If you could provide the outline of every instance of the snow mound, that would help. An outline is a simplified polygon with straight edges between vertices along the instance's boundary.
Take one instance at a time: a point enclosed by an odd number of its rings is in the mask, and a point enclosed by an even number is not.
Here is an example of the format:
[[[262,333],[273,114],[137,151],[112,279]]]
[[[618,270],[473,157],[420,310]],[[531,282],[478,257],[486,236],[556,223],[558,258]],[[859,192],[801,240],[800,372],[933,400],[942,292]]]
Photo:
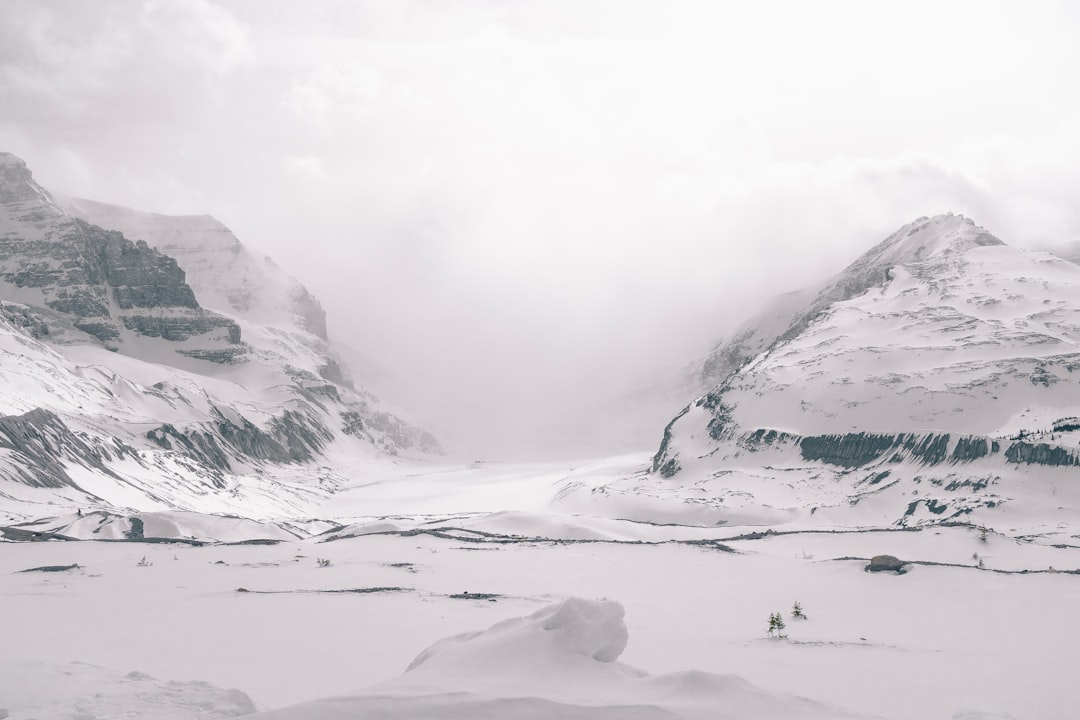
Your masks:
[[[140,672],[133,672],[123,675],[92,665],[82,663],[56,664],[41,662],[16,663],[6,661],[0,664],[0,718],[11,720],[99,720],[129,718],[144,720],[202,720],[238,717],[256,712],[256,706],[246,694],[236,690],[224,690],[205,682],[160,681]]]
[[[614,662],[621,654],[628,643],[628,633],[624,620],[624,609],[617,601],[591,601],[578,598],[569,598],[557,604],[546,607],[525,618],[516,618],[502,622],[485,631],[467,633],[442,640],[420,654],[407,668],[406,673],[422,668],[426,670],[460,667],[464,665],[491,664],[505,665],[504,655],[520,655],[506,650],[529,650],[533,659],[541,653],[548,661],[553,659],[579,664],[583,658],[605,663]]]
[[[316,701],[256,715],[257,719],[324,720],[367,717],[407,720],[432,717],[513,720],[706,720],[745,718],[757,720],[820,720],[858,717],[841,710],[801,698],[770,693],[734,676],[692,671],[653,676],[617,661],[629,641],[623,606],[616,601],[569,598],[527,616],[499,622],[488,629],[447,638],[420,653],[400,678],[370,688],[365,694]]]

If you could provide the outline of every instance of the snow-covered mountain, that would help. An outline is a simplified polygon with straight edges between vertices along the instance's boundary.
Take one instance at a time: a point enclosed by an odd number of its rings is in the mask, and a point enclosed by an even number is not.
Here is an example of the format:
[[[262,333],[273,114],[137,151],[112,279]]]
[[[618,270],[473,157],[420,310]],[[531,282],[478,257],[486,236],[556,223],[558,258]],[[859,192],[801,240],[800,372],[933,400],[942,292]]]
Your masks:
[[[388,412],[372,395],[351,386],[326,337],[324,313],[305,288],[267,260],[245,249],[225,227],[211,218],[170,218],[85,201],[57,200],[35,182],[23,161],[0,153],[0,498],[16,514],[36,503],[128,507],[146,510],[189,509],[205,512],[242,512],[245,516],[298,515],[325,496],[348,466],[407,453],[440,452],[437,440]],[[181,248],[180,263],[168,254]],[[212,309],[200,303],[204,292]]]
[[[822,285],[782,296],[712,353],[702,373],[721,380],[668,424],[646,481],[631,481],[637,492],[664,479],[670,488],[693,488],[694,501],[709,505],[717,519],[748,512],[770,522],[824,510],[827,516],[863,517],[866,523],[912,522],[1045,509],[1053,516],[1061,503],[1080,470],[1080,385],[1073,376],[1080,368],[1080,266],[1045,253],[1013,249],[962,215],[922,218],[900,229]]]

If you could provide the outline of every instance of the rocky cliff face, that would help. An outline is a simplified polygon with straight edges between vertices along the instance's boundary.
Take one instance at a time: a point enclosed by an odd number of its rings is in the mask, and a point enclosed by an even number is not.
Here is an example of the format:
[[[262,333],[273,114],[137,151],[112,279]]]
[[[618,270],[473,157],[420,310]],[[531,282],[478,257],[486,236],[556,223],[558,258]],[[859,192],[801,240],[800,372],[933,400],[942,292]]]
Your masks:
[[[34,181],[26,164],[10,155],[0,153],[0,282],[0,296],[46,310],[45,321],[54,337],[62,338],[66,329],[74,328],[115,350],[128,335],[163,339],[170,342],[198,341],[177,349],[182,353],[220,362],[232,361],[241,353],[239,327],[235,322],[201,308],[177,261],[141,242],[133,242],[120,234],[70,216],[52,201],[51,196]]]
[[[261,324],[295,328],[324,341],[328,340],[325,312],[315,297],[297,280],[286,273],[269,258],[243,245],[228,227],[216,219],[207,215],[174,216],[143,212],[80,198],[57,196],[54,200],[69,214],[99,226],[121,231],[129,239],[142,242],[176,259],[203,307],[237,318]]]

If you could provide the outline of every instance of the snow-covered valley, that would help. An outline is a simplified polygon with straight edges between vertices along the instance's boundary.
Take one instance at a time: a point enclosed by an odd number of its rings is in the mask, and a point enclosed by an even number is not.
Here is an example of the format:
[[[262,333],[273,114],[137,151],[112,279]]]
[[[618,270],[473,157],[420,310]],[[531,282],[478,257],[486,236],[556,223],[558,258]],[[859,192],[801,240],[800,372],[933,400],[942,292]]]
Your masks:
[[[690,404],[673,419],[657,417],[655,452],[546,463],[465,461],[348,378],[317,300],[298,282],[208,216],[163,216],[48,194],[16,157],[0,153],[0,638],[0,720],[264,718],[537,718],[648,719],[877,717],[898,720],[1070,720],[1078,715],[1069,680],[1080,659],[1080,454],[1077,450],[1080,268],[1063,258],[1011,248],[961,215],[920,218],[875,246],[837,275],[779,298],[705,357],[686,392]]]

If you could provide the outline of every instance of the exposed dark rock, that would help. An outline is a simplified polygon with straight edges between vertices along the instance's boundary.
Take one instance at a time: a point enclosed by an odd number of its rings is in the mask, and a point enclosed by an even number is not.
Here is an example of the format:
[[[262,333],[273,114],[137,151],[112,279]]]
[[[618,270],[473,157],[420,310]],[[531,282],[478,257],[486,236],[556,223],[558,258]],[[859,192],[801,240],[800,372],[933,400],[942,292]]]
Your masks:
[[[889,477],[891,473],[889,470],[885,470],[870,477],[868,482],[872,485],[878,484],[885,479]]]
[[[134,517],[129,518],[131,526],[129,530],[124,533],[125,537],[129,540],[136,541],[141,541],[145,539],[144,530],[144,524],[141,518],[132,516]]]
[[[418,428],[373,404],[360,403],[352,405],[354,409],[343,414],[343,420],[348,412],[357,413],[349,416],[355,420],[364,419],[362,428],[346,420],[346,424],[350,424],[359,432],[366,432],[381,449],[390,454],[396,454],[401,450],[414,449],[427,454],[441,455],[445,452],[437,439],[428,431]],[[374,432],[381,436],[377,441]]]
[[[14,326],[19,328],[36,339],[41,339],[50,335],[47,323],[27,306],[11,303],[7,303],[0,300],[0,315]]]
[[[351,389],[355,389],[352,382],[346,375],[344,369],[338,361],[332,358],[326,358],[326,363],[318,369],[319,375],[323,378],[338,385]]]
[[[677,455],[670,458],[662,465],[658,469],[661,476],[665,478],[670,478],[676,475],[681,469],[681,467]]]
[[[772,429],[760,428],[739,438],[739,447],[752,451],[756,451],[766,447],[770,447],[800,440],[798,436]]]
[[[974,491],[979,491],[987,487],[990,483],[990,478],[966,478],[962,480],[952,480],[949,484],[945,486],[945,490],[952,491],[956,491],[965,488],[969,488]]]
[[[864,569],[869,572],[892,572],[898,574],[904,574],[904,563],[894,556],[888,555],[879,555],[872,557],[869,563]]]
[[[39,572],[44,572],[48,573],[57,572],[62,572],[81,568],[81,566],[77,564],[73,564],[69,565],[61,565],[43,566],[31,568],[19,571],[20,573]]]
[[[218,330],[222,343],[237,344],[241,341],[240,329],[233,320],[205,311],[196,313],[186,313],[178,317],[160,314],[140,314],[136,315],[124,314],[119,316],[124,328],[147,337],[159,337],[166,340],[177,342]]]
[[[664,477],[670,477],[678,472],[678,464],[676,459],[667,457],[672,437],[672,431],[675,424],[690,411],[691,406],[687,406],[670,421],[665,428],[661,444],[657,452],[652,459],[652,466],[651,471],[655,473],[661,470],[662,467],[666,467],[670,471],[666,474],[662,473]]]
[[[800,441],[801,454],[804,460],[815,460],[848,468],[866,465],[875,461],[897,446],[898,436],[867,433],[849,434],[839,435],[807,436]]]
[[[1005,456],[1008,462],[1018,464],[1032,464],[1052,466],[1080,466],[1080,459],[1074,451],[1058,446],[1041,443],[1031,443],[1019,441],[1011,444],[1005,451]]]
[[[301,387],[304,392],[314,396],[320,396],[338,403],[342,401],[337,386],[331,383],[324,384],[306,384]]]
[[[942,503],[935,499],[922,499],[910,502],[904,514],[904,518],[914,514],[920,504],[924,505],[928,511],[936,515],[944,513],[948,508],[947,503]]]
[[[285,447],[289,455],[289,462],[306,462],[312,460],[315,452],[319,451],[325,444],[333,439],[333,434],[315,419],[296,411],[289,410],[271,421],[272,436]]]
[[[146,433],[146,437],[160,447],[181,453],[208,467],[224,472],[231,469],[226,451],[217,435],[202,429],[190,428],[182,431],[171,424],[167,423]],[[224,488],[224,481],[219,479],[217,485]]]
[[[54,540],[61,541],[76,541],[76,538],[71,537],[56,533],[44,531],[37,531],[14,527],[0,527],[0,535],[8,540],[19,542],[41,542]]]
[[[698,405],[703,407],[712,413],[713,417],[708,424],[707,429],[711,438],[717,441],[732,439],[734,435],[734,430],[732,425],[733,417],[733,408],[722,401],[724,388],[722,387],[709,393],[697,401]]]
[[[230,364],[238,360],[246,351],[246,347],[242,344],[237,344],[225,348],[214,350],[199,349],[179,350],[179,354],[196,359],[204,360],[220,364]]]
[[[102,463],[110,457],[104,448],[92,446],[69,429],[60,418],[50,411],[38,408],[21,415],[0,417],[0,449],[11,451],[12,455],[0,474],[30,487],[51,488],[78,487],[65,470],[65,462],[73,462],[96,470],[112,477],[118,477]]]
[[[987,456],[991,450],[991,444],[989,440],[985,438],[975,437],[959,437],[952,454],[952,459],[959,462],[968,461],[972,461]]]
[[[240,330],[234,321],[201,308],[177,261],[140,241],[135,244],[118,232],[110,231],[70,216],[53,203],[51,196],[34,181],[24,162],[5,153],[0,158],[0,215],[12,220],[0,237],[0,279],[18,287],[38,290],[44,307],[70,317],[70,325],[96,338],[111,349],[126,331],[176,342],[210,334],[208,350],[220,351],[224,345],[240,343]],[[232,356],[218,355],[207,358],[231,361]]]
[[[1046,366],[1040,364],[1033,369],[1028,378],[1032,385],[1040,385],[1044,387],[1049,387],[1059,381],[1059,377],[1047,370]]]
[[[218,422],[195,424],[182,430],[168,423],[148,432],[145,436],[162,448],[179,452],[209,467],[222,471],[231,471],[231,459],[240,458],[278,463],[301,463],[310,461],[323,446],[333,438],[333,434],[314,418],[294,410],[288,410],[270,422],[269,432],[262,430],[244,417],[239,424],[219,413]],[[214,483],[219,487],[224,487],[224,481],[218,476]]]
[[[304,589],[294,590],[250,590],[246,588],[237,588],[235,592],[255,594],[368,594],[404,592],[410,592],[412,589],[395,586],[387,586],[385,587],[369,587],[334,589],[322,589],[308,590]]]
[[[867,433],[848,433],[837,435],[806,436],[800,442],[801,454],[804,460],[817,461],[848,468],[865,466],[886,457],[892,462],[901,462],[907,459],[914,459],[925,465],[938,465],[948,460],[952,462],[970,462],[996,452],[995,443],[986,438],[975,436],[960,436],[951,454],[947,453],[951,436],[947,433],[916,434],[912,433],[885,434]]]
[[[361,415],[354,411],[346,411],[342,413],[343,426],[341,431],[348,435],[359,435],[364,429],[364,424]]]
[[[1068,432],[1080,430],[1080,418],[1076,417],[1067,417],[1055,421],[1052,426],[1053,432],[1058,433]]]

